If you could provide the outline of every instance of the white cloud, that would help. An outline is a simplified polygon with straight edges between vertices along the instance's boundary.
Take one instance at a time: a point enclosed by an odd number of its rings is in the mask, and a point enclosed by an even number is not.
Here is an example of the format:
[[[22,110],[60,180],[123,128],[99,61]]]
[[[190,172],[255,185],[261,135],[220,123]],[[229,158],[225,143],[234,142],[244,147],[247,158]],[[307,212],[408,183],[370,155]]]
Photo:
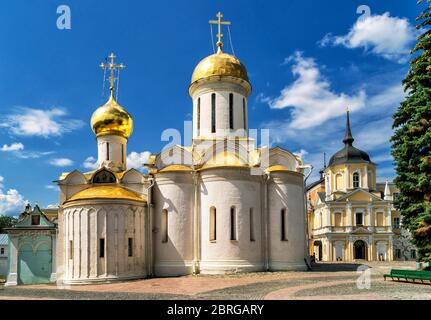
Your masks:
[[[2,148],[0,150],[4,152],[6,152],[19,151],[24,149],[24,145],[21,143],[13,143],[9,146],[6,144],[4,144]]]
[[[302,160],[306,155],[310,154],[309,153],[308,151],[304,149],[300,149],[299,151],[293,153],[296,155],[299,155]]]
[[[64,109],[54,108],[48,110],[44,110],[28,108],[20,108],[21,113],[18,113],[6,116],[1,127],[8,128],[12,134],[20,136],[38,136],[47,138],[53,136],[60,136],[73,130],[79,129],[84,125],[84,121],[65,118],[67,114]]]
[[[297,52],[285,61],[287,62],[293,62],[292,72],[297,78],[292,84],[285,87],[281,92],[279,97],[273,99],[269,102],[270,108],[277,109],[292,108],[292,118],[289,127],[293,129],[304,129],[317,126],[325,122],[330,119],[335,118],[343,114],[347,106],[353,111],[357,110],[364,107],[366,98],[366,94],[363,90],[359,90],[356,94],[350,95],[343,93],[336,93],[331,88],[331,84],[321,73],[318,66],[313,58],[304,58],[301,52]]]
[[[59,204],[50,204],[46,206],[46,209],[58,209],[59,208]]]
[[[51,159],[49,162],[51,165],[59,167],[67,167],[72,165],[75,163],[71,160],[66,158],[58,158],[54,159]]]
[[[28,202],[24,198],[18,191],[14,189],[10,189],[5,192],[3,183],[5,179],[0,175],[0,215],[16,215],[22,211],[25,206]]]
[[[0,151],[9,153],[20,159],[35,159],[55,153],[54,151],[24,151],[25,147],[22,143],[13,143],[10,145],[4,144],[0,149]]]
[[[337,45],[341,45],[349,49],[362,48],[368,52],[381,56],[389,60],[394,60],[400,62],[405,62],[408,58],[409,51],[412,43],[415,39],[417,32],[407,19],[403,18],[393,17],[387,12],[381,15],[371,15],[363,19],[360,19],[353,25],[348,34],[341,36],[334,36],[328,33],[320,42],[321,46],[325,46],[329,44]]]
[[[91,170],[96,170],[98,166],[97,159],[96,159],[93,157],[89,157],[85,159],[82,165],[85,168]]]
[[[50,155],[56,153],[53,151],[42,152],[36,151],[18,151],[14,153],[15,156],[21,159],[36,159],[40,158],[44,156]]]
[[[58,186],[56,185],[46,185],[45,188],[50,190],[54,190],[57,191],[58,190]]]
[[[285,119],[279,119],[261,124],[261,128],[270,128],[270,145],[283,144],[288,150],[300,150],[296,153],[301,154],[305,163],[313,165],[315,169],[309,181],[316,180],[323,165],[323,155],[325,151],[327,163],[334,153],[343,147],[342,141],[345,131],[345,106],[339,106],[334,113],[328,117],[326,112],[335,110],[322,105],[313,92],[322,92],[319,88],[311,90],[321,76],[318,66],[313,59],[305,58],[300,54],[296,54],[289,61],[294,61],[294,68],[302,68],[297,80],[287,86],[278,99],[271,99],[270,104],[288,98],[291,106],[285,107],[293,110]],[[390,155],[390,138],[393,134],[391,116],[405,96],[399,77],[391,72],[375,78],[369,78],[359,83],[359,87],[363,88],[362,94],[355,95],[361,97],[360,102],[356,108],[351,108],[351,125],[355,140],[354,145],[370,154],[371,160],[379,164],[377,172],[378,176],[393,177],[392,159]],[[305,118],[315,119],[310,123],[298,126],[298,119]],[[341,95],[335,94],[328,81],[326,81],[326,92],[334,93],[323,97]],[[309,82],[313,85],[304,85]]]
[[[145,152],[140,152],[142,153],[135,152],[131,152],[127,157],[127,166],[128,168],[132,168],[139,169],[139,170],[143,169],[143,164],[147,162],[149,157],[151,154],[152,153],[147,151]]]

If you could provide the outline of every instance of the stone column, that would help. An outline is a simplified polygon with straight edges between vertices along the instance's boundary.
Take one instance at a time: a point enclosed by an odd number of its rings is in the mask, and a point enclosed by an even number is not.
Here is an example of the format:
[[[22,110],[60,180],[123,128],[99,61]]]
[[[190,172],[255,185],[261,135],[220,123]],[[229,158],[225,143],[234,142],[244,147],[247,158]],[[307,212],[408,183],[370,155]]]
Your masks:
[[[56,241],[57,243],[56,238],[57,238],[55,233],[51,235],[52,247],[52,269],[50,279],[51,282],[56,282],[57,278],[56,273],[57,268],[56,265],[56,245],[57,247]]]
[[[370,236],[369,239],[369,259],[367,260],[372,261],[376,259],[374,259],[374,255],[375,249],[374,240],[373,236]]]
[[[351,232],[353,228],[352,217],[352,207],[351,203],[347,203],[346,207],[347,221],[347,231],[350,232]]]
[[[389,230],[387,231],[391,232],[392,230],[392,222],[391,211],[391,207],[390,202],[387,207],[387,225]]]
[[[6,283],[5,286],[14,286],[18,285],[18,255],[19,245],[18,236],[9,234],[9,253],[8,251],[9,257],[9,270]]]
[[[353,250],[353,240],[350,236],[348,241],[349,255],[349,260],[347,261],[353,261],[354,257]]]
[[[360,180],[361,184],[362,187],[368,189],[369,189],[368,173],[368,166],[365,166],[364,184],[363,182],[362,184],[362,179]]]
[[[330,200],[331,191],[331,187],[329,175],[327,174],[325,174],[325,185],[326,199],[327,201]]]
[[[389,241],[387,250],[388,254],[388,261],[393,261],[393,238],[391,234],[389,237]]]
[[[345,173],[345,181],[344,185],[345,183],[345,188],[346,190],[350,188],[349,179],[350,181],[350,173],[349,166],[346,166]]]
[[[372,210],[372,206],[370,202],[368,205],[367,211],[368,209],[368,222],[369,230],[372,232],[374,232],[374,228],[375,224],[374,217]]]

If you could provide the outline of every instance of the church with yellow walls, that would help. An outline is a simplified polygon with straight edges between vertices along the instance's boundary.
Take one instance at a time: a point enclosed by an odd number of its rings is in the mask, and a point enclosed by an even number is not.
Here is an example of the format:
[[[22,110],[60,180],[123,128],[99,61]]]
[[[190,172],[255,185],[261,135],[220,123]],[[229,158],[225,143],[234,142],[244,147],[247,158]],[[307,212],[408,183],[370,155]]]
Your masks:
[[[371,160],[367,153],[353,146],[354,139],[351,132],[349,111],[347,111],[346,133],[343,142],[345,146],[331,157],[328,165],[320,173],[320,179],[307,187],[308,210],[307,214],[310,255],[314,256],[317,261],[342,261],[351,262],[357,260],[375,261],[414,260],[416,256],[416,251],[409,241],[408,231],[402,228],[400,215],[393,205],[393,200],[397,195],[398,191],[393,183],[378,183],[376,177],[377,166]]]

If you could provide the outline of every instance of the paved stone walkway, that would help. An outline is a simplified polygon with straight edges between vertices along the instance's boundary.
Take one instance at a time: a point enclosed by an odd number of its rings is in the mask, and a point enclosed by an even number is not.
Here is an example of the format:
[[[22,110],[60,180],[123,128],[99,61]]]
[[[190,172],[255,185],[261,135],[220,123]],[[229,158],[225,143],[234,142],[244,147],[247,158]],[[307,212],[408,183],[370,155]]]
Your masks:
[[[365,300],[414,299],[431,299],[431,285],[383,281],[383,274],[389,271],[392,267],[414,269],[414,263],[366,263],[370,268],[370,289],[359,289],[356,282],[361,273],[356,272],[360,264],[344,264],[340,263],[328,264],[317,264],[312,272],[286,272],[238,274],[219,276],[190,276],[171,278],[157,278],[117,283],[58,287],[54,285],[37,285],[0,288],[0,299],[85,299],[122,300],[126,299],[139,300],[168,299],[241,299],[316,300]]]

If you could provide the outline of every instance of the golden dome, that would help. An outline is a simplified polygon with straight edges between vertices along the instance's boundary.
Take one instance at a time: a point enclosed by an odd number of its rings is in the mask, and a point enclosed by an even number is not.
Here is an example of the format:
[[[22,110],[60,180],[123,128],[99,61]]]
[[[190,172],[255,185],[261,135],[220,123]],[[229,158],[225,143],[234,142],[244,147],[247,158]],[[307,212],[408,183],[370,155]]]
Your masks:
[[[133,129],[133,120],[130,114],[116,102],[112,94],[110,98],[106,104],[98,108],[93,114],[91,120],[91,126],[94,132],[97,136],[101,135],[110,134],[120,135],[126,138],[130,137],[132,133]]]
[[[233,56],[222,52],[221,48],[219,48],[218,52],[203,59],[196,67],[193,73],[191,82],[193,83],[201,79],[202,79],[214,76],[228,76],[236,78],[249,82],[247,71],[244,65],[240,61],[240,60]]]

